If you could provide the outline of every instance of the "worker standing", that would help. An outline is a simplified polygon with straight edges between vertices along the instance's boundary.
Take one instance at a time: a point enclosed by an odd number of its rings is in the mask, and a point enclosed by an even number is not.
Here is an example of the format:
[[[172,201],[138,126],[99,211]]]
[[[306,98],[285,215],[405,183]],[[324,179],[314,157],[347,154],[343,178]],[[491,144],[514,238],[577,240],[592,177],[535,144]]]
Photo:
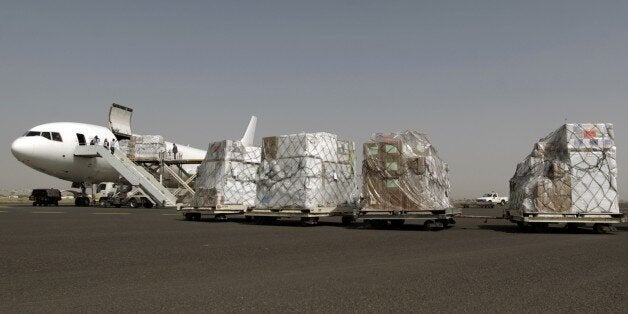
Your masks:
[[[107,139],[105,138],[103,142],[103,144],[104,148],[108,149],[109,147],[109,143]]]
[[[110,149],[112,156],[114,153],[115,148],[114,145],[116,141],[115,137],[113,140],[112,138]]]
[[[176,144],[173,143],[173,146],[172,151],[174,156],[173,159],[176,159],[177,157],[178,149],[176,145]]]

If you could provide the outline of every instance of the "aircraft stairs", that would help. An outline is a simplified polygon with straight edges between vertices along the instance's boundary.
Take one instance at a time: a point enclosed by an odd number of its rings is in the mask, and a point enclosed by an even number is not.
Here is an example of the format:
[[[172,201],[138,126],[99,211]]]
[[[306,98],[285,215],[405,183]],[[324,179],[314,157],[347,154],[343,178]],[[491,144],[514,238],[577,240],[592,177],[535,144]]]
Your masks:
[[[126,156],[126,154],[118,149],[112,154],[110,150],[100,145],[83,145],[76,148],[74,154],[75,156],[96,158],[101,157],[107,162],[123,177],[133,186],[138,186],[159,206],[175,206],[178,198],[165,187],[151,174],[143,167],[136,164]]]

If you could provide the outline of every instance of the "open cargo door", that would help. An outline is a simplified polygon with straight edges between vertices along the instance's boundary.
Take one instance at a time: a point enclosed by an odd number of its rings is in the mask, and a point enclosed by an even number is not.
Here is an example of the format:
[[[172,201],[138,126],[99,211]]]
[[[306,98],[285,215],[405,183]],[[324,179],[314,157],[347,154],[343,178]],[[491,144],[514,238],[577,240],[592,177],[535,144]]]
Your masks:
[[[118,140],[125,139],[130,139],[132,134],[131,127],[131,121],[133,109],[114,103],[113,103],[110,109],[109,118],[109,126],[111,130],[116,136]]]

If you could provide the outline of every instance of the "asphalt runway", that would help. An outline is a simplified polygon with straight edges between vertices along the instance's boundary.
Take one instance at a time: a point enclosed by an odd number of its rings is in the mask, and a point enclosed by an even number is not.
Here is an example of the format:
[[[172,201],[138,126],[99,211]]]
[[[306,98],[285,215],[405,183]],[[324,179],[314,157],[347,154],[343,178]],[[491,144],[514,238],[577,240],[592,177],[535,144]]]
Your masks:
[[[628,226],[622,224],[614,234],[599,235],[585,229],[572,233],[562,229],[553,229],[547,233],[519,233],[514,224],[499,220],[459,219],[455,227],[440,231],[427,231],[417,226],[405,226],[400,229],[367,229],[358,224],[346,227],[333,218],[313,227],[303,227],[296,221],[280,221],[274,225],[254,225],[241,220],[219,222],[207,220],[198,222],[184,221],[174,210],[156,209],[0,206],[0,312],[455,312],[593,312],[624,313],[628,307]],[[467,209],[468,214],[501,215],[501,209]]]

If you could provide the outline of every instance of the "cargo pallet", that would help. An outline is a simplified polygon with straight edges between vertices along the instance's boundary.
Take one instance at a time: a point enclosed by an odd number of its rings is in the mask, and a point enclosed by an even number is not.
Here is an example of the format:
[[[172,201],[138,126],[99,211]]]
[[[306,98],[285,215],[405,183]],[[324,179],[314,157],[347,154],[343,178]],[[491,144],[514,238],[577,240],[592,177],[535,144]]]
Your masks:
[[[368,225],[375,227],[387,227],[390,222],[390,226],[397,227],[402,226],[406,221],[417,222],[421,223],[427,230],[441,230],[456,223],[455,218],[462,214],[460,209],[452,208],[443,210],[425,211],[387,211],[376,209],[371,209],[367,208],[359,211],[355,217],[356,221],[361,221]]]
[[[595,214],[571,214],[549,213],[518,213],[512,216],[508,210],[504,217],[511,222],[516,223],[520,230],[524,230],[533,229],[541,231],[547,228],[551,224],[565,224],[566,228],[575,229],[589,225],[592,225],[593,231],[600,234],[611,232],[617,230],[611,225],[622,223],[626,219],[623,213]]]
[[[177,204],[177,211],[182,213],[186,220],[201,220],[203,215],[213,215],[215,219],[222,220],[226,220],[228,216],[237,215],[243,215],[246,211],[248,207],[245,205],[220,205],[203,207],[199,206],[198,207],[181,204]]]
[[[300,218],[302,226],[318,225],[319,218],[324,217],[336,217],[340,216],[343,224],[348,224],[354,221],[354,213],[357,209],[357,207],[350,205],[339,205],[341,206],[321,207],[317,207],[312,209],[298,208],[271,208],[269,209],[253,208],[248,209],[244,216],[248,219],[252,219],[255,223],[271,223],[278,219],[285,218]]]

